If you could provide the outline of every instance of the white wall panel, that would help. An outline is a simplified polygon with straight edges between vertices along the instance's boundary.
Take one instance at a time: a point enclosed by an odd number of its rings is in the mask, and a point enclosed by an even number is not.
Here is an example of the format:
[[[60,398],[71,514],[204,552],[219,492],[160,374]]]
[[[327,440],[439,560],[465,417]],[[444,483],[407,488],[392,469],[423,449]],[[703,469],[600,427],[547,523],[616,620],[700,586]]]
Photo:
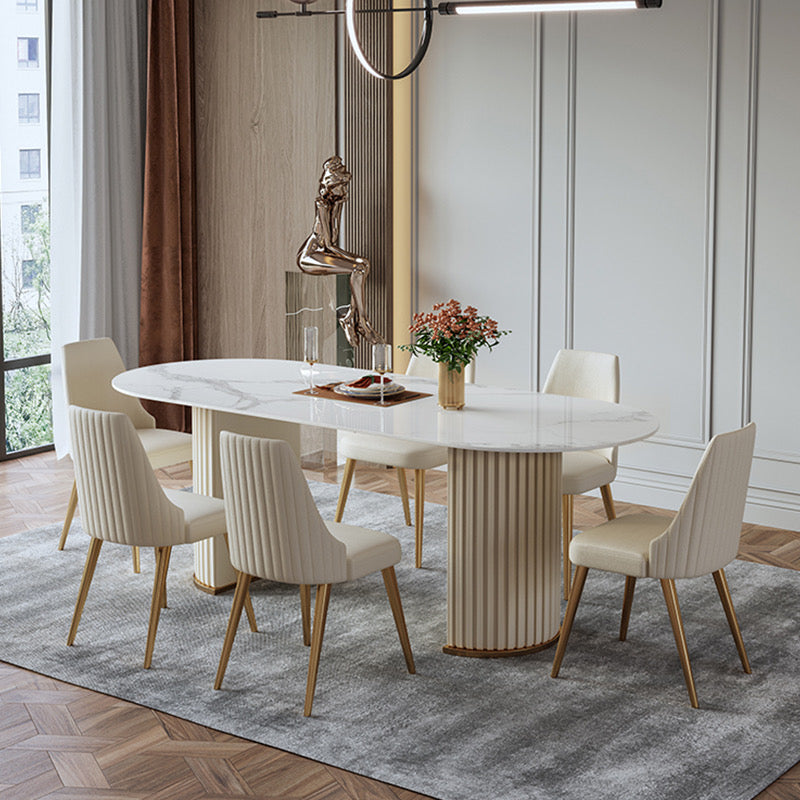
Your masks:
[[[755,170],[755,218],[753,264],[752,320],[751,415],[759,424],[758,453],[768,452],[800,462],[800,424],[792,424],[797,419],[800,388],[800,359],[797,352],[800,339],[800,165],[797,148],[800,141],[800,50],[797,43],[800,30],[800,4],[795,0],[772,0],[761,4],[758,85],[758,119]]]
[[[705,361],[708,313],[706,291],[711,272],[706,260],[710,228],[706,205],[712,166],[709,162],[710,1],[695,0],[678,4],[673,1],[658,13],[588,15],[579,20],[577,45],[574,249],[574,347],[618,353],[621,361],[622,402],[649,408],[662,419],[660,437],[696,442],[704,440],[707,395]]]
[[[428,310],[433,303],[454,297],[497,319],[501,327],[513,331],[492,354],[479,357],[477,381],[527,387],[531,381],[532,254],[533,110],[532,81],[533,66],[532,21],[489,19],[449,19],[439,26],[420,73],[419,112],[420,122],[418,192],[419,219],[418,294],[419,310]]]

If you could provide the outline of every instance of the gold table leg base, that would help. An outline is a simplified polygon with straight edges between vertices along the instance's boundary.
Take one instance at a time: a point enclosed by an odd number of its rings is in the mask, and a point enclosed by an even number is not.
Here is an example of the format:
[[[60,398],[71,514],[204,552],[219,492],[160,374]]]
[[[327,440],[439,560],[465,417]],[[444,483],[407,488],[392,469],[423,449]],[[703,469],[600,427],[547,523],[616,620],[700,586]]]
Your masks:
[[[556,644],[559,638],[559,633],[545,642],[519,648],[500,650],[463,648],[451,645],[446,645],[442,647],[442,651],[447,654],[465,657],[480,658],[498,658],[520,656],[535,653],[551,647]]]

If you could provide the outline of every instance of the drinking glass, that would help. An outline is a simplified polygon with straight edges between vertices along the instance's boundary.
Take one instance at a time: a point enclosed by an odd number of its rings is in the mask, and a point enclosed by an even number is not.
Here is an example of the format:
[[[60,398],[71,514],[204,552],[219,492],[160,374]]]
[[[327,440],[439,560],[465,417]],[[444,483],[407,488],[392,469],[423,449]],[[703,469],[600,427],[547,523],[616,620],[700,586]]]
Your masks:
[[[315,388],[313,380],[313,366],[319,359],[319,332],[317,326],[306,326],[304,329],[304,360],[310,365],[308,394],[320,394]]]
[[[386,405],[384,401],[384,381],[383,377],[385,373],[391,370],[392,354],[392,350],[391,345],[384,343],[376,343],[372,345],[372,359],[373,371],[377,373],[380,377],[380,405]]]

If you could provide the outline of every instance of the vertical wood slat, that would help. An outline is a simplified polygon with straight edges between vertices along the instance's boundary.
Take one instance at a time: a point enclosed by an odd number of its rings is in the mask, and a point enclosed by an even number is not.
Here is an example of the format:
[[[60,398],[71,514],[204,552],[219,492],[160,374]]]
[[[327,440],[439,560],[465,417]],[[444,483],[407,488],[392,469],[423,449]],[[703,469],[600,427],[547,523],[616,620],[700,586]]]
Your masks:
[[[350,195],[343,214],[342,229],[342,244],[348,250],[369,260],[371,271],[365,283],[365,304],[366,312],[374,327],[387,341],[391,341],[393,328],[393,198],[392,171],[392,82],[375,79],[361,67],[348,45],[345,50],[340,112],[343,116],[343,159],[352,176]],[[391,14],[368,14],[366,20],[358,19],[359,38],[366,54],[378,69],[390,71],[392,62],[392,33]],[[371,368],[371,347],[363,341],[354,355],[356,367]],[[379,0],[377,6],[391,8],[391,0]]]
[[[448,472],[448,626],[446,651],[464,655],[503,655],[535,650],[552,643],[558,632],[560,617],[559,589],[560,541],[561,453],[504,453],[450,449]]]

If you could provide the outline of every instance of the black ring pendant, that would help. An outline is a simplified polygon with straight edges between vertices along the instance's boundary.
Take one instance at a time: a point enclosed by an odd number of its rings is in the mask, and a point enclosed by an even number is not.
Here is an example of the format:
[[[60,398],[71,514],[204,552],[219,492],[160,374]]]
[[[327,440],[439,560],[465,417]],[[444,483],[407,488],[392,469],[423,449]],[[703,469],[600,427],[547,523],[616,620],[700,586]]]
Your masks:
[[[423,26],[417,46],[416,52],[411,60],[403,70],[395,74],[385,73],[375,68],[368,60],[358,39],[354,24],[355,8],[355,0],[346,0],[345,8],[346,12],[346,26],[349,40],[352,48],[357,58],[367,71],[374,76],[386,80],[397,80],[407,77],[419,66],[427,51],[431,39],[433,19],[433,0],[424,0],[424,19]]]

